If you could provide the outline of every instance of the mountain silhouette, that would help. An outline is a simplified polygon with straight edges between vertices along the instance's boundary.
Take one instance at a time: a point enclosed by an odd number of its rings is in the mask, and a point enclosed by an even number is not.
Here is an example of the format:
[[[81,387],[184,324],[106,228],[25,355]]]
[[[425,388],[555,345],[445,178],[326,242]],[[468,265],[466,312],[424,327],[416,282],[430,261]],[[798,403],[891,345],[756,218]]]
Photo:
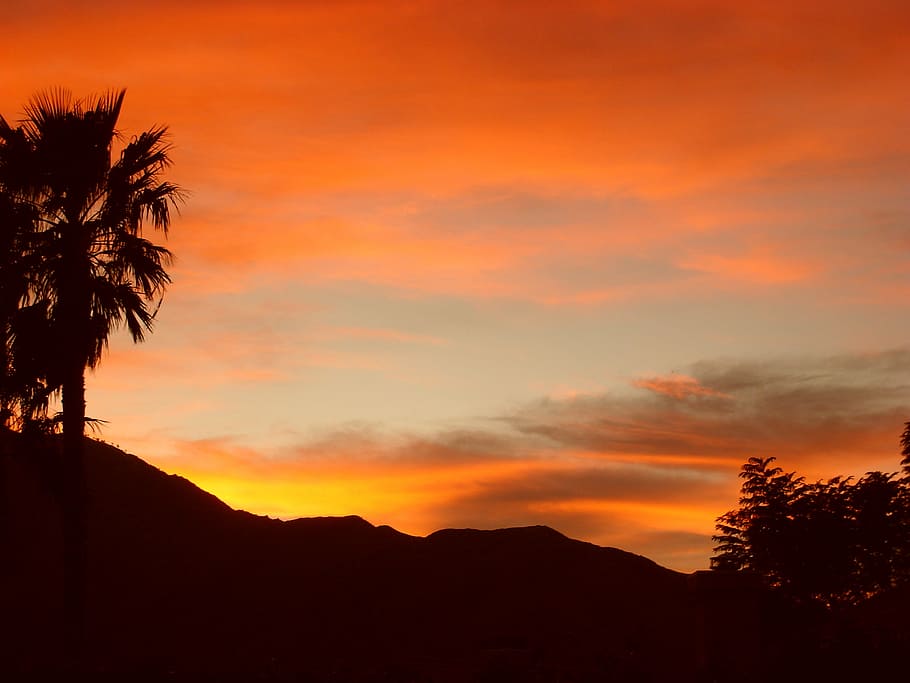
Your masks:
[[[574,540],[544,526],[491,530],[447,529],[419,538],[353,516],[279,520],[235,510],[180,476],[170,475],[105,443],[86,441],[88,502],[86,666],[92,682],[291,681],[306,683],[467,683],[635,681],[722,682],[891,680],[893,671],[902,670],[910,636],[906,621],[910,592],[905,584],[847,611],[831,612],[786,603],[745,575],[720,572],[677,573],[638,555]],[[15,433],[0,432],[0,681],[73,680],[61,661],[65,643],[62,512],[57,444],[37,449]]]
[[[543,526],[495,530],[447,529],[419,538],[351,516],[282,521],[235,510],[180,476],[168,474],[109,445],[88,440],[88,661],[98,676],[132,675],[133,680],[469,681],[601,680],[611,676],[627,680],[685,679],[691,667],[693,610],[685,576],[631,553],[574,540]],[[63,601],[60,507],[55,495],[53,455],[28,450],[6,435],[14,445],[1,460],[3,563],[2,613],[3,667],[22,676],[54,671]]]

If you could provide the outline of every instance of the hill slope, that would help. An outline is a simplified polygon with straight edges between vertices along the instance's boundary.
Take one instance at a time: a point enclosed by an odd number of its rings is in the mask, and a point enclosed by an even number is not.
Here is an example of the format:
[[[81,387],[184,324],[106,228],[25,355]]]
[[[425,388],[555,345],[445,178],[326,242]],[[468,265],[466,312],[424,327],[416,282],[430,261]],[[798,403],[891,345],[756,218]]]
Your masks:
[[[691,611],[684,576],[631,553],[572,540],[545,526],[490,531],[443,530],[422,539],[372,525],[358,517],[303,519],[285,522],[234,510],[181,477],[167,474],[108,445],[90,441],[88,460],[90,651],[96,668],[117,672],[138,671],[173,676],[300,677],[304,680],[527,680],[591,680],[633,675],[684,678],[691,667]],[[53,493],[53,467],[37,454],[15,452],[2,460],[2,545],[5,549],[3,602],[5,657],[15,670],[53,669],[55,626],[60,623],[61,561],[59,509]]]

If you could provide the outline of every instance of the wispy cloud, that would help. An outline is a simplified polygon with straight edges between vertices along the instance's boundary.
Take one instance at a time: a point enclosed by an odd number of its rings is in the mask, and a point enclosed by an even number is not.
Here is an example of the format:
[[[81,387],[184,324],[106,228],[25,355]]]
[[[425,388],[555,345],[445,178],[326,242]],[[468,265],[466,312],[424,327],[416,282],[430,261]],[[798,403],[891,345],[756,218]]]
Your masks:
[[[702,385],[695,378],[679,374],[672,374],[667,376],[643,378],[632,381],[634,385],[664,395],[680,400],[692,397],[711,397],[730,398],[730,395]]]
[[[758,362],[709,361],[693,364],[686,379],[659,379],[635,383],[648,392],[637,395],[602,394],[565,401],[546,400],[517,412],[507,420],[517,431],[542,437],[557,445],[611,454],[629,454],[634,456],[693,455],[743,460],[754,455],[778,454],[798,465],[807,464],[816,472],[820,466],[853,468],[876,452],[885,454],[906,415],[910,414],[910,353],[906,349],[880,353]],[[688,396],[705,400],[681,400]]]
[[[597,306],[631,299],[713,292],[719,287],[808,286],[830,274],[833,254],[823,247],[833,225],[830,210],[900,211],[900,200],[881,195],[889,180],[906,176],[910,144],[896,134],[905,118],[906,51],[899,48],[908,11],[899,3],[877,3],[860,11],[846,3],[799,2],[786,10],[749,4],[648,2],[622,7],[582,1],[556,11],[547,3],[527,3],[521,17],[497,3],[474,9],[469,17],[435,2],[417,10],[407,3],[219,3],[167,3],[167,23],[158,10],[110,4],[39,2],[9,38],[10,67],[3,72],[4,112],[16,111],[35,88],[64,81],[76,90],[96,90],[125,79],[131,88],[124,126],[129,130],[165,120],[175,131],[175,177],[194,192],[173,244],[178,254],[198,266],[183,276],[195,286],[245,287],[262,276],[323,281],[354,280],[422,293],[526,299],[550,305]],[[889,252],[856,224],[835,262],[849,270]],[[33,60],[32,24],[64,54],[80,54],[78,63]],[[709,248],[698,239],[706,228],[739,235],[733,243]],[[145,28],[127,47],[106,40],[137,25]],[[878,279],[852,278],[851,287],[867,293]],[[652,270],[622,265],[647,253]]]
[[[897,467],[897,437],[910,412],[910,350],[877,353],[760,361],[705,361],[690,366],[688,374],[652,378],[629,391],[545,399],[476,426],[419,435],[354,424],[266,453],[231,439],[173,442],[158,464],[181,472],[238,506],[277,515],[356,514],[418,534],[449,526],[492,527],[546,523],[574,536],[643,553],[682,569],[706,566],[714,518],[735,504],[738,466],[751,455],[778,456],[782,465],[812,477],[864,471],[873,465],[889,471]]]

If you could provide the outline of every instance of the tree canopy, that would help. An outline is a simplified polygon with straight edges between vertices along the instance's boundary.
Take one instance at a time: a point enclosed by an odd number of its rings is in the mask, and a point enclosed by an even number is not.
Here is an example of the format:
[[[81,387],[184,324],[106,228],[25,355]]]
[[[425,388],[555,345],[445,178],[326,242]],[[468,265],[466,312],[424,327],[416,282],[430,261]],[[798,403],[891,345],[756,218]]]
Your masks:
[[[718,517],[712,569],[750,571],[765,578],[769,585],[799,601],[830,605],[855,603],[910,580],[910,426],[909,421],[901,438],[903,475],[871,471],[856,480],[841,476],[809,483],[803,478],[774,465],[775,459],[751,457],[743,466],[739,476],[743,479],[739,507]]]
[[[172,259],[169,251],[143,237],[142,229],[146,222],[166,233],[172,209],[183,197],[180,188],[160,177],[170,164],[166,127],[155,127],[123,143],[116,159],[114,150],[122,138],[116,127],[126,91],[114,91],[76,101],[65,89],[37,94],[25,108],[24,117],[15,127],[0,115],[0,329],[3,337],[0,400],[4,423],[15,428],[43,418],[51,395],[61,392],[70,432],[84,431],[84,370],[96,366],[113,330],[124,324],[135,341],[141,341],[151,325],[165,287],[170,281],[166,268]]]

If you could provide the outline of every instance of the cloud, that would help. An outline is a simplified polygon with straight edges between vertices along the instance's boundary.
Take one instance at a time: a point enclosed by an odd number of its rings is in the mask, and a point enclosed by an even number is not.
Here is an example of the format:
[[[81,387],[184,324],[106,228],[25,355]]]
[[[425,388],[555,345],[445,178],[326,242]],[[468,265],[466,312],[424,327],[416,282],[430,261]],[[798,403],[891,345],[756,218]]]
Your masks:
[[[754,362],[706,361],[694,364],[684,378],[639,380],[634,384],[648,393],[587,395],[564,401],[545,400],[520,410],[506,420],[519,432],[544,438],[556,447],[580,448],[603,454],[627,454],[634,457],[689,456],[744,459],[754,455],[776,454],[797,466],[808,465],[813,472],[840,467],[854,468],[876,453],[883,468],[895,467],[884,460],[902,423],[910,413],[910,351],[903,349],[888,352]]]
[[[571,536],[628,549],[684,570],[706,567],[715,518],[736,504],[737,470],[749,455],[778,456],[781,466],[812,478],[897,468],[897,438],[910,412],[910,350],[899,349],[876,353],[750,361],[717,360],[694,363],[684,375],[657,376],[620,395],[605,392],[541,401],[473,426],[425,433],[392,432],[357,423],[315,434],[293,435],[290,444],[266,453],[237,439],[171,440],[158,450],[157,465],[182,473],[237,506],[279,516],[355,514],[414,533],[425,534],[442,527],[496,527],[545,523]]]
[[[634,380],[633,384],[638,387],[644,388],[659,394],[681,400],[690,397],[709,397],[730,398],[728,394],[704,386],[696,379],[686,375],[672,374],[667,376],[644,378]]]
[[[362,283],[411,296],[455,296],[478,300],[522,300],[550,306],[592,306],[639,301],[708,301],[728,293],[766,298],[780,291],[871,300],[885,288],[899,286],[903,269],[892,239],[886,235],[861,239],[855,228],[834,230],[816,225],[816,208],[733,210],[712,198],[654,203],[629,200],[620,195],[583,194],[560,187],[543,188],[482,186],[444,197],[415,191],[390,197],[371,192],[303,199],[294,195],[272,198],[236,195],[223,205],[200,206],[187,213],[169,245],[182,257],[175,273],[177,286],[214,294],[292,282],[314,287],[335,283]],[[871,260],[880,264],[877,277],[858,277]],[[211,239],[218,225],[233,225],[232,231]],[[824,220],[844,220],[829,209]]]
[[[909,17],[902,3],[875,3],[860,10],[848,3],[800,2],[773,10],[758,4],[647,2],[624,6],[582,1],[555,10],[550,3],[525,3],[521,17],[499,2],[460,13],[444,3],[223,3],[166,1],[152,8],[118,3],[42,2],[9,16],[8,66],[0,77],[3,115],[13,116],[35,88],[64,82],[79,94],[124,83],[130,87],[123,123],[127,135],[164,120],[174,132],[174,178],[194,193],[172,236],[183,282],[194,287],[243,289],[264,278],[317,282],[354,280],[421,294],[519,298],[553,306],[588,306],[741,288],[762,294],[767,285],[792,289],[816,286],[873,301],[900,288],[904,273],[892,271],[883,238],[870,238],[854,210],[895,212],[901,208],[910,147],[900,132],[908,110],[903,85],[908,66],[900,29]],[[740,236],[726,244],[705,245],[697,238],[707,230]],[[833,227],[846,219],[849,239],[831,248]],[[889,262],[874,278],[858,273],[869,261]],[[888,182],[901,187],[883,198]],[[122,45],[110,35],[131,35]]]
[[[772,254],[764,254],[759,252],[740,256],[726,256],[718,254],[708,254],[690,257],[679,264],[685,268],[716,276],[720,279],[737,280],[767,285],[792,283],[803,281],[816,274],[820,268],[815,264],[808,263],[805,259],[801,262],[788,261]]]
[[[383,341],[397,343],[443,345],[447,343],[445,339],[431,335],[419,334],[384,328],[337,327],[317,331],[313,336],[321,340],[348,339],[361,339]]]

